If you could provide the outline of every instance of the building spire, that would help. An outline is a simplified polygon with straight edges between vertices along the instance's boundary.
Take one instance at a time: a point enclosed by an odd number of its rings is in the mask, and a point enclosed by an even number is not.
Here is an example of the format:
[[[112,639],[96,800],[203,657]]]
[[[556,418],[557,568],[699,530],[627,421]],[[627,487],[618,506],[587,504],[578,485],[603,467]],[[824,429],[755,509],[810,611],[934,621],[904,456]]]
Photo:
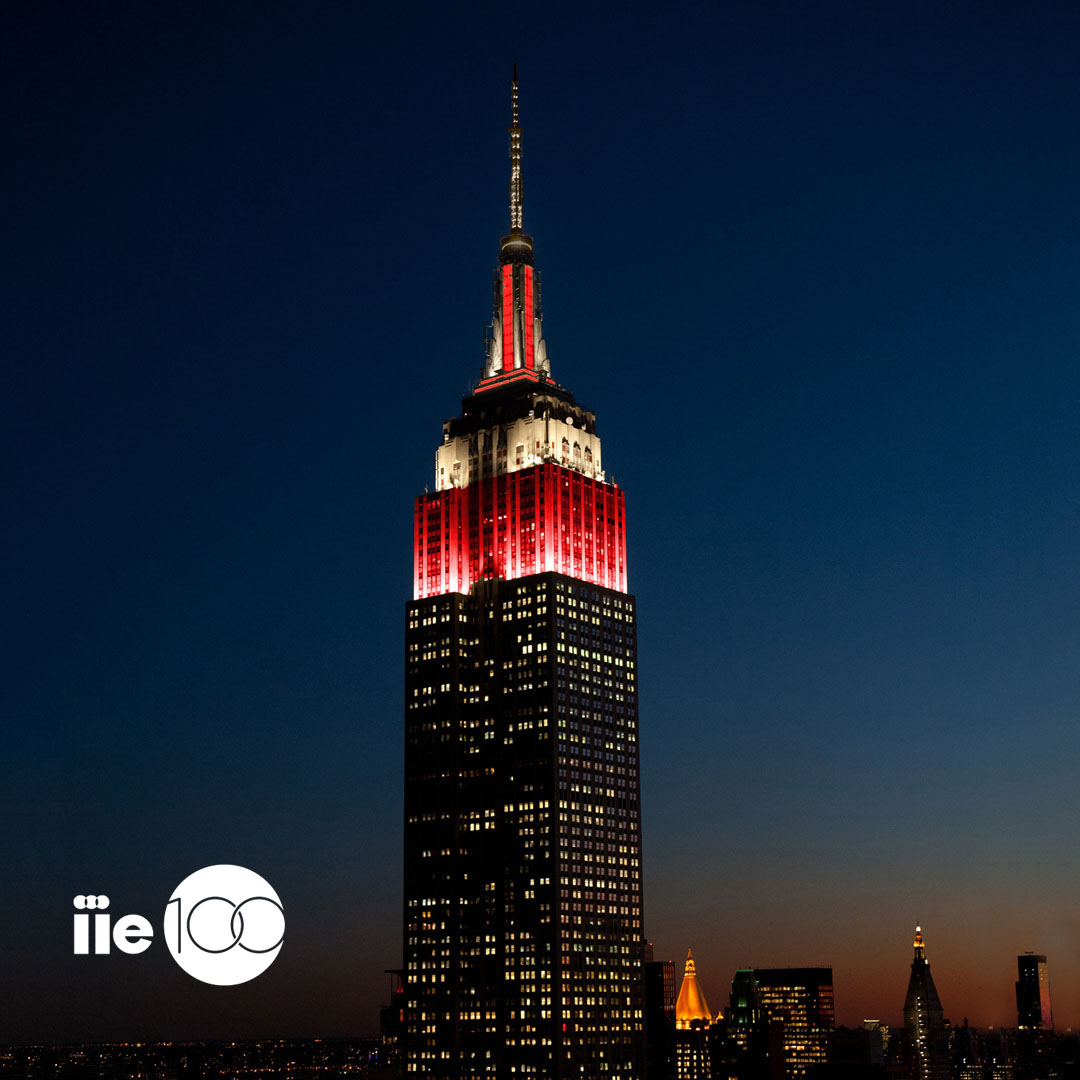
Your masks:
[[[500,239],[499,267],[495,274],[494,313],[486,345],[487,359],[480,388],[487,389],[508,381],[535,381],[550,378],[550,368],[542,332],[539,276],[533,268],[533,239],[523,231],[522,132],[519,116],[517,71],[515,62],[511,85],[512,122],[509,128],[511,168],[510,189],[510,231]]]
[[[949,1080],[950,1074],[948,1034],[945,1025],[943,1009],[925,954],[925,947],[920,926],[916,926],[913,958],[904,1008],[905,1041],[911,1056],[911,1080]]]
[[[519,121],[518,88],[516,62],[513,67],[512,86],[512,123],[509,129],[510,139],[511,172],[510,189],[510,216],[511,232],[521,232],[523,228],[523,188],[521,168],[522,146],[522,131]]]

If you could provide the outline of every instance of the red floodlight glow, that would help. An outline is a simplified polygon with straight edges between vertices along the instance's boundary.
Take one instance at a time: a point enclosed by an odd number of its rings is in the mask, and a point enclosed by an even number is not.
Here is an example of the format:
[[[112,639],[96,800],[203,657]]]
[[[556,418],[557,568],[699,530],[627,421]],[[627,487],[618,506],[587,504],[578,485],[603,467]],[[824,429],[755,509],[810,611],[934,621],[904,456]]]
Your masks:
[[[530,369],[534,369],[533,282],[533,268],[526,264],[523,268],[524,272],[524,319],[525,341],[525,366]]]
[[[513,330],[513,268],[509,264],[502,267],[503,287],[503,314],[502,323],[503,345],[503,368],[505,372],[514,368]]]
[[[498,578],[509,580],[552,571],[620,592],[627,592],[625,496],[623,490],[551,462],[482,479],[469,485],[417,496],[414,517],[414,599],[456,592],[467,593],[478,580]]]

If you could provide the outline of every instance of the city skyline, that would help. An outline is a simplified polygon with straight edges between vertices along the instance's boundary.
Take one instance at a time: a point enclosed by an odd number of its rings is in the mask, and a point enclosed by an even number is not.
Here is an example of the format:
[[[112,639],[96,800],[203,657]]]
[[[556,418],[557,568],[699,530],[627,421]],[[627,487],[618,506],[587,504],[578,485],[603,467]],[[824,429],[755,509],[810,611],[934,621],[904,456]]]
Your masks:
[[[432,473],[427,443],[483,360],[485,283],[504,212],[504,89],[514,52],[529,90],[529,213],[541,245],[552,366],[583,402],[602,410],[606,451],[629,482],[629,568],[640,611],[644,927],[659,957],[678,961],[692,945],[709,1001],[727,1000],[714,978],[741,967],[832,966],[838,1023],[900,1018],[913,924],[926,926],[946,1017],[1015,1025],[1016,956],[1029,950],[1050,958],[1058,1029],[1080,1026],[1080,873],[1070,850],[1077,737],[1078,321],[1071,291],[1080,259],[1071,49],[1080,25],[1066,4],[1034,12],[801,10],[633,12],[617,26],[583,12],[555,11],[542,23],[455,21],[423,8],[424,33],[395,13],[297,12],[273,3],[221,13],[7,14],[4,125],[18,164],[11,186],[6,592],[8,734],[1,1039],[363,1033],[376,1015],[400,920],[400,600],[409,590],[407,502]],[[71,895],[106,890],[125,911],[151,911],[192,870],[218,860],[249,864],[275,885],[290,915],[286,946],[268,974],[212,1004],[157,950],[90,968],[64,952]]]

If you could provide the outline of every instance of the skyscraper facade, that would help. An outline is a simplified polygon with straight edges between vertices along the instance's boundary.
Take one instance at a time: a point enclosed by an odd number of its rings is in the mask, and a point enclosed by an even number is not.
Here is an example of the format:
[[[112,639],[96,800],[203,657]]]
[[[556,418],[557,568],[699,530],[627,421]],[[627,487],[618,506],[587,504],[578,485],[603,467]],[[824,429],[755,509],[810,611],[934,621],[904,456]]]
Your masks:
[[[778,1025],[784,1065],[783,1075],[790,1080],[801,1080],[813,1066],[824,1064],[827,1059],[830,1035],[833,1029],[835,1017],[832,968],[753,969],[753,984],[760,1016],[773,1025]]]
[[[1045,955],[1027,953],[1018,956],[1018,980],[1016,984],[1018,1027],[1023,1031],[1053,1030],[1053,1025],[1047,960]]]
[[[413,595],[406,614],[404,893],[404,936],[407,1073],[436,1077],[640,1077],[642,921],[635,601],[627,591],[624,493],[604,473],[595,416],[551,378],[531,238],[523,229],[522,139],[515,77],[512,88],[510,232],[502,238],[494,283],[494,310],[482,377],[456,417],[444,423],[435,463],[434,490],[416,497]]]
[[[942,1006],[925,955],[925,946],[921,932],[921,927],[917,926],[914,942],[914,955],[904,1007],[905,1035],[905,1052],[908,1059],[912,1080],[949,1080],[951,1072],[947,1031],[945,1025]]]

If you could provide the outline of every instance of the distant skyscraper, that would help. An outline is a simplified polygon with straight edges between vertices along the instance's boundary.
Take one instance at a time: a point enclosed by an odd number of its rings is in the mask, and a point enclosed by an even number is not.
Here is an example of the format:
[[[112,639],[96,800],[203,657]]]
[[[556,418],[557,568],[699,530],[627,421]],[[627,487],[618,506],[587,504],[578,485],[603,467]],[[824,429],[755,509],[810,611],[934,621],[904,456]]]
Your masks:
[[[704,995],[697,981],[696,966],[689,949],[683,979],[675,1006],[675,1026],[676,1080],[710,1080],[712,1072],[707,1033],[713,1019]]]
[[[949,1080],[950,1074],[949,1048],[942,1007],[925,955],[925,946],[922,938],[921,927],[917,926],[914,942],[914,957],[904,1006],[905,1042],[913,1080]]]
[[[403,980],[404,972],[400,969],[390,969],[386,973],[391,976],[390,1000],[380,1011],[380,1030],[378,1056],[378,1064],[394,1071],[399,1076],[401,1072],[403,1035],[405,1024],[405,998]]]
[[[1046,956],[1032,953],[1018,955],[1018,980],[1016,984],[1018,1027],[1022,1030],[1053,1030],[1053,1023],[1050,996],[1050,989]]]
[[[888,1026],[877,1019],[864,1019],[863,1026],[866,1030],[879,1032],[881,1037],[882,1047],[883,1052],[887,1052],[889,1046],[890,1036],[890,1030]]]
[[[886,1080],[884,1049],[880,1027],[868,1027],[864,1025],[858,1028],[838,1027],[830,1035],[828,1065],[814,1072],[823,1080]]]
[[[782,1025],[781,1037],[785,1076],[790,1080],[802,1079],[811,1067],[827,1061],[830,1034],[834,1025],[833,969],[827,968],[753,969],[753,980],[761,1016],[772,1025]]]
[[[782,1057],[782,1044],[777,1031],[775,1061],[770,1058],[770,1035],[768,1019],[762,1017],[758,998],[754,971],[750,968],[737,970],[732,980],[724,1027],[722,1056],[714,1051],[713,1064],[724,1069],[724,1075],[742,1080],[783,1080]],[[780,1066],[773,1078],[770,1066],[778,1062]]]
[[[494,276],[494,311],[482,377],[457,418],[445,421],[436,455],[434,491],[416,497],[414,523],[414,594],[406,616],[404,888],[405,1052],[408,1074],[456,1080],[554,1078],[636,1080],[641,1074],[642,988],[642,921],[635,599],[627,593],[625,494],[604,475],[594,414],[551,378],[541,320],[540,283],[522,221],[521,128],[515,76],[512,89],[510,220]],[[433,333],[433,363],[445,363],[446,343]]]
[[[736,969],[732,983],[727,1016],[729,1023],[739,1029],[748,1030],[758,1021],[760,1007],[757,994],[754,969]]]
[[[983,1080],[979,1051],[978,1033],[969,1026],[966,1016],[962,1025],[952,1029],[952,1042],[950,1056],[954,1080]]]

